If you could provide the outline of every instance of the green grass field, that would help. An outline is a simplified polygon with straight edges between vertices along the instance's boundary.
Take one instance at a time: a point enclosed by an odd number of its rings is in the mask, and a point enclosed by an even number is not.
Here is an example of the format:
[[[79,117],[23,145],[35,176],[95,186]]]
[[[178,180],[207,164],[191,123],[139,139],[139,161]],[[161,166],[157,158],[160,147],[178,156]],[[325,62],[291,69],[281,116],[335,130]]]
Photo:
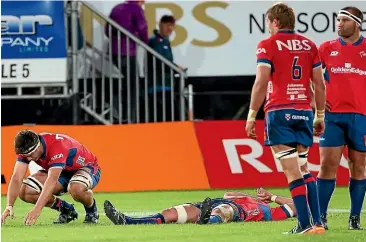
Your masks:
[[[188,202],[200,201],[207,197],[221,197],[224,192],[219,190],[203,191],[146,192],[132,193],[104,193],[96,194],[97,205],[101,215],[99,225],[91,225],[87,226],[82,224],[85,212],[81,204],[75,204],[80,216],[78,220],[65,225],[53,225],[52,221],[59,215],[46,207],[35,225],[31,227],[23,226],[23,217],[33,206],[18,200],[15,207],[15,219],[7,221],[6,225],[2,226],[2,241],[6,242],[17,241],[105,241],[200,241],[266,241],[270,242],[279,241],[356,241],[366,241],[366,231],[347,231],[349,201],[348,188],[337,188],[332,200],[330,207],[332,211],[329,216],[329,225],[330,229],[325,235],[282,235],[282,232],[290,230],[295,224],[295,219],[279,222],[239,223],[235,224],[215,225],[204,226],[192,224],[178,225],[173,224],[167,225],[145,225],[117,226],[112,224],[103,213],[103,203],[106,198],[116,205],[120,210],[129,214],[140,214],[159,211],[164,208]],[[288,189],[270,189],[274,194],[288,196]],[[6,203],[6,198],[2,196],[2,211]],[[366,226],[365,215],[362,219],[362,224]],[[246,190],[244,191],[253,194],[255,190]],[[66,200],[71,201],[71,197],[65,196]]]

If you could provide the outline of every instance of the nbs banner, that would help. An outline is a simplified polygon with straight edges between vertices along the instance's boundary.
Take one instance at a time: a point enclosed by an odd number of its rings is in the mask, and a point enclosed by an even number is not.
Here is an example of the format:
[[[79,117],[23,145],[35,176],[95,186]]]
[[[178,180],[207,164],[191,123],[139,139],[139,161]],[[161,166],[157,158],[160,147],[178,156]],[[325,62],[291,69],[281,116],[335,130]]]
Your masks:
[[[66,50],[66,45],[64,7],[64,1],[2,1],[1,5],[1,48],[2,70],[2,83],[31,83],[54,82],[62,82],[66,81],[66,59],[67,55]]]
[[[146,1],[144,8],[149,27],[149,35],[153,34],[153,29],[158,27],[158,22],[163,14],[173,14],[176,19],[176,30],[171,38],[175,61],[179,65],[189,68],[187,73],[191,76],[223,76],[246,75],[255,75],[256,67],[256,60],[255,56],[257,45],[262,39],[270,37],[268,31],[265,20],[265,14],[268,8],[273,5],[275,1],[158,1]],[[354,6],[360,8],[364,13],[365,18],[361,34],[366,34],[366,1],[318,1],[314,2],[302,1],[285,1],[295,10],[296,20],[295,31],[311,39],[318,45],[324,41],[337,38],[337,12],[347,6]],[[107,17],[110,13],[112,8],[121,2],[115,1],[88,1],[102,11]],[[95,21],[94,26],[94,43],[102,48],[101,35],[97,31],[100,26]]]

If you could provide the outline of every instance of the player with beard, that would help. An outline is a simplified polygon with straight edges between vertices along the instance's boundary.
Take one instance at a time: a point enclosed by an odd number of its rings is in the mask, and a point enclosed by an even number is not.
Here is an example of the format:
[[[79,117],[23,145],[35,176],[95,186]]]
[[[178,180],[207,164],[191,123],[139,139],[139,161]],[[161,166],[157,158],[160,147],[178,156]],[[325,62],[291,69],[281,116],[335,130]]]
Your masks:
[[[322,63],[326,85],[326,105],[325,124],[326,128],[324,133],[320,138],[320,151],[321,167],[317,179],[320,209],[321,215],[325,228],[327,229],[327,210],[329,202],[335,188],[336,180],[336,172],[340,162],[345,145],[347,145],[348,149],[350,175],[349,190],[351,201],[351,208],[349,220],[349,230],[361,230],[360,219],[360,215],[365,194],[366,186],[366,175],[365,171],[366,155],[366,97],[365,93],[366,87],[366,40],[360,33],[363,21],[363,14],[361,10],[355,7],[346,7],[338,12],[338,32],[339,38],[321,44],[319,48],[319,53]]]

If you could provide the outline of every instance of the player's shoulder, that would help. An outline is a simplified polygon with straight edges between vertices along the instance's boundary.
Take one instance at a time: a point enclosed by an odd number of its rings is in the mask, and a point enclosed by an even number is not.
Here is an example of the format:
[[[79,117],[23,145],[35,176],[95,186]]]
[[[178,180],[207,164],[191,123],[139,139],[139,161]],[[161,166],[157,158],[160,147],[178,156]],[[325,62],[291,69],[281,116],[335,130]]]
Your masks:
[[[271,37],[261,40],[258,44],[258,47],[263,47],[268,46],[271,42]]]
[[[269,44],[270,43],[269,39],[271,38],[267,38],[267,39],[262,40],[258,43],[256,53],[257,57],[259,55],[263,55],[268,54],[271,48]]]
[[[366,38],[363,36],[361,36],[362,40],[361,45],[364,47],[366,47]]]
[[[339,39],[334,39],[332,40],[328,40],[323,42],[319,45],[319,49],[325,49],[323,50],[328,49],[334,47],[338,45]]]
[[[58,147],[67,146],[68,142],[68,136],[52,133],[40,133],[39,135],[41,138],[41,142],[44,142],[47,147]]]

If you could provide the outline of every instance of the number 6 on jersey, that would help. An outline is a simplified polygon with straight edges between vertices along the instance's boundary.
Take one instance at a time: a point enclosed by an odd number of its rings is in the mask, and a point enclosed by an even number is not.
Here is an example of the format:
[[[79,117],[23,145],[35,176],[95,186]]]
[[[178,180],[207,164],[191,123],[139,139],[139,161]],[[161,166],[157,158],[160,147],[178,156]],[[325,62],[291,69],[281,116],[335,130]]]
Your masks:
[[[295,80],[300,80],[302,77],[302,67],[299,65],[298,64],[299,57],[297,56],[295,56],[293,60],[292,67],[292,79]]]

